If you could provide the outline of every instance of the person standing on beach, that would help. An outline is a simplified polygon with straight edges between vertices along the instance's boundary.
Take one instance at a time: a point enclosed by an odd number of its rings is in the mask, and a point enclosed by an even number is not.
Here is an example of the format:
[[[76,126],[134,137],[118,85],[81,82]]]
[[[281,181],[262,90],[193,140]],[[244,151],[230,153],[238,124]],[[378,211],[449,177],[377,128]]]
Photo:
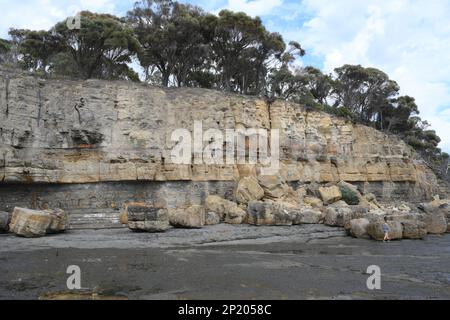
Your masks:
[[[387,217],[384,217],[384,222],[383,227],[384,237],[383,242],[390,241],[389,234],[390,228],[387,222]]]

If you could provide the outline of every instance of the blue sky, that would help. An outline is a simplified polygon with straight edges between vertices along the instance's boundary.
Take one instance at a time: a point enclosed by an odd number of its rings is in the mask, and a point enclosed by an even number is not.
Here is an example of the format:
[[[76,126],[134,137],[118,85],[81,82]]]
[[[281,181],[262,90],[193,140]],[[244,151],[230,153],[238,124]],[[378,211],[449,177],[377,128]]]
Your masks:
[[[260,16],[269,30],[280,32],[287,41],[294,40],[300,42],[308,54],[297,64],[302,65],[313,65],[327,72],[346,63],[357,64],[379,68],[400,84],[403,94],[414,96],[418,103],[422,118],[428,120],[443,140],[440,147],[450,153],[450,1],[445,0],[261,0],[183,0],[183,2],[199,5],[207,11],[215,13],[225,8],[237,11],[243,11],[253,16]],[[48,29],[55,23],[76,12],[84,9],[121,15],[130,8],[136,0],[0,0],[0,6],[3,12],[0,21],[0,37],[6,37],[9,27],[39,29]]]

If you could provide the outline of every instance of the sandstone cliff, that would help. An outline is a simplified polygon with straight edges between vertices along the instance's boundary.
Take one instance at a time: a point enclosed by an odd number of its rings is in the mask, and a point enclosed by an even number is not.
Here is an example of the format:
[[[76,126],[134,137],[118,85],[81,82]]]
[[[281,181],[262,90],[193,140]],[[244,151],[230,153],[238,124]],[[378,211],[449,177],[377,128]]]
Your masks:
[[[415,158],[411,149],[398,139],[367,127],[323,113],[307,110],[297,105],[278,101],[269,106],[263,100],[202,89],[166,89],[125,82],[49,80],[40,79],[0,67],[0,211],[18,204],[31,207],[54,206],[77,209],[90,208],[117,208],[122,202],[132,199],[138,201],[157,192],[173,198],[170,202],[200,202],[210,192],[232,197],[235,181],[244,176],[257,174],[258,169],[248,165],[237,166],[175,165],[170,163],[170,153],[174,145],[170,140],[172,131],[176,128],[193,129],[194,121],[203,120],[203,129],[272,128],[281,130],[281,177],[295,185],[314,182],[321,183],[343,180],[353,183],[385,200],[393,199],[418,200],[431,197],[438,189],[436,177],[420,160]]]

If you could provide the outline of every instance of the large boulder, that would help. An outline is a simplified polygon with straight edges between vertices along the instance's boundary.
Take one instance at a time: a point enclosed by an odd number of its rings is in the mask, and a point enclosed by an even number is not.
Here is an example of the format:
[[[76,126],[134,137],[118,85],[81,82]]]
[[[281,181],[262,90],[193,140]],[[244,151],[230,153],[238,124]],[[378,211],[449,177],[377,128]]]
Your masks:
[[[338,201],[342,198],[342,195],[340,190],[339,187],[335,186],[331,186],[329,187],[320,187],[319,190],[320,195],[322,200],[325,205],[334,203]]]
[[[181,228],[202,228],[205,224],[205,210],[203,206],[196,205],[192,205],[192,206],[176,208],[169,210],[169,216],[170,224],[176,227]]]
[[[294,217],[293,216],[293,221],[292,221],[294,225],[303,224],[318,224],[323,223],[324,217],[324,215],[320,210],[307,208],[303,208],[299,210],[298,210]]]
[[[270,199],[276,199],[280,198],[286,193],[289,188],[288,187],[283,181],[279,175],[266,175],[258,177],[258,181],[259,185],[263,188],[264,192],[264,197]]]
[[[352,236],[356,238],[362,238],[366,239],[370,238],[368,231],[368,227],[370,223],[369,219],[364,218],[361,218],[357,219],[353,219],[349,222],[350,226],[349,231]]]
[[[206,198],[205,203],[205,208],[206,212],[213,212],[219,215],[222,221],[231,224],[241,224],[245,221],[246,215],[245,210],[241,208],[235,203],[215,195],[211,195]]]
[[[353,214],[352,210],[348,205],[344,206],[340,204],[336,205],[330,206],[325,209],[325,214],[324,223],[329,226],[344,227],[347,221],[349,221],[353,218]]]
[[[374,221],[376,222],[371,222],[367,228],[368,233],[372,239],[379,241],[383,240],[384,238],[384,233],[383,229],[384,221]],[[401,223],[397,221],[389,221],[387,222],[390,228],[389,235],[390,239],[393,240],[398,239],[402,239],[403,235],[403,228]]]
[[[7,212],[4,212],[0,211],[0,233],[4,233],[9,231],[9,225],[11,217],[11,214]]]
[[[248,204],[248,202],[255,200],[261,200],[264,196],[264,189],[260,186],[255,178],[251,177],[245,177],[239,181],[236,191],[236,199],[239,203],[244,204]]]
[[[249,203],[247,213],[247,220],[248,224],[260,226],[262,225],[277,226],[281,226],[292,225],[293,218],[289,211],[290,211],[290,208],[278,203],[272,202],[253,201]]]
[[[54,210],[34,210],[16,207],[14,209],[9,227],[9,231],[14,233],[19,236],[30,238],[35,237],[41,237],[51,233],[57,233],[65,231],[68,226],[68,217],[67,213],[60,209]]]
[[[168,210],[165,208],[147,204],[145,203],[127,203],[124,210],[128,214],[126,219],[129,230],[130,229],[137,232],[163,232],[170,229],[170,225],[169,221]]]
[[[447,232],[450,232],[450,200],[444,200],[439,198],[439,196],[436,196],[434,200],[428,204],[428,208],[430,207],[434,209],[431,211],[438,211],[442,213],[443,213],[447,223]]]
[[[359,191],[358,192],[357,187],[352,185],[352,184],[342,181],[338,182],[338,187],[340,191],[342,196],[342,200],[346,202],[347,204],[352,205],[357,205],[361,203],[363,198]]]
[[[403,229],[403,238],[406,239],[423,239],[427,234],[426,224],[422,222],[415,220],[403,220],[405,221],[401,222]]]
[[[438,213],[429,214],[425,215],[425,221],[424,221],[426,226],[427,232],[431,234],[441,234],[447,232],[448,227],[447,226],[447,221],[443,213],[436,212]]]
[[[447,232],[448,227],[447,224],[446,214],[448,213],[448,204],[437,204],[431,203],[419,204],[419,209],[425,213],[424,218],[424,222],[426,226],[428,233],[433,234],[441,234]]]

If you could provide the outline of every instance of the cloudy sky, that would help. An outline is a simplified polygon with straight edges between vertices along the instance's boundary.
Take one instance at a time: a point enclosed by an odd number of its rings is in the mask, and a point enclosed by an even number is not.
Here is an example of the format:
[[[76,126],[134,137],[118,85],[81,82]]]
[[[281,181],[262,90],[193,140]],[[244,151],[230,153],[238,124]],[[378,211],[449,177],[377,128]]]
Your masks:
[[[286,41],[295,40],[301,43],[308,53],[299,63],[318,67],[327,72],[331,72],[334,68],[348,63],[379,68],[387,73],[400,84],[403,94],[414,96],[418,102],[422,118],[429,121],[442,139],[441,148],[450,153],[450,1],[445,0],[269,0],[184,0],[182,1],[198,5],[211,12],[217,12],[224,8],[245,12],[253,16],[260,16],[269,30],[282,33]],[[9,27],[37,29],[47,29],[57,22],[82,9],[123,15],[130,8],[136,0],[0,0],[0,6],[3,12],[0,21],[0,37],[6,37]]]

